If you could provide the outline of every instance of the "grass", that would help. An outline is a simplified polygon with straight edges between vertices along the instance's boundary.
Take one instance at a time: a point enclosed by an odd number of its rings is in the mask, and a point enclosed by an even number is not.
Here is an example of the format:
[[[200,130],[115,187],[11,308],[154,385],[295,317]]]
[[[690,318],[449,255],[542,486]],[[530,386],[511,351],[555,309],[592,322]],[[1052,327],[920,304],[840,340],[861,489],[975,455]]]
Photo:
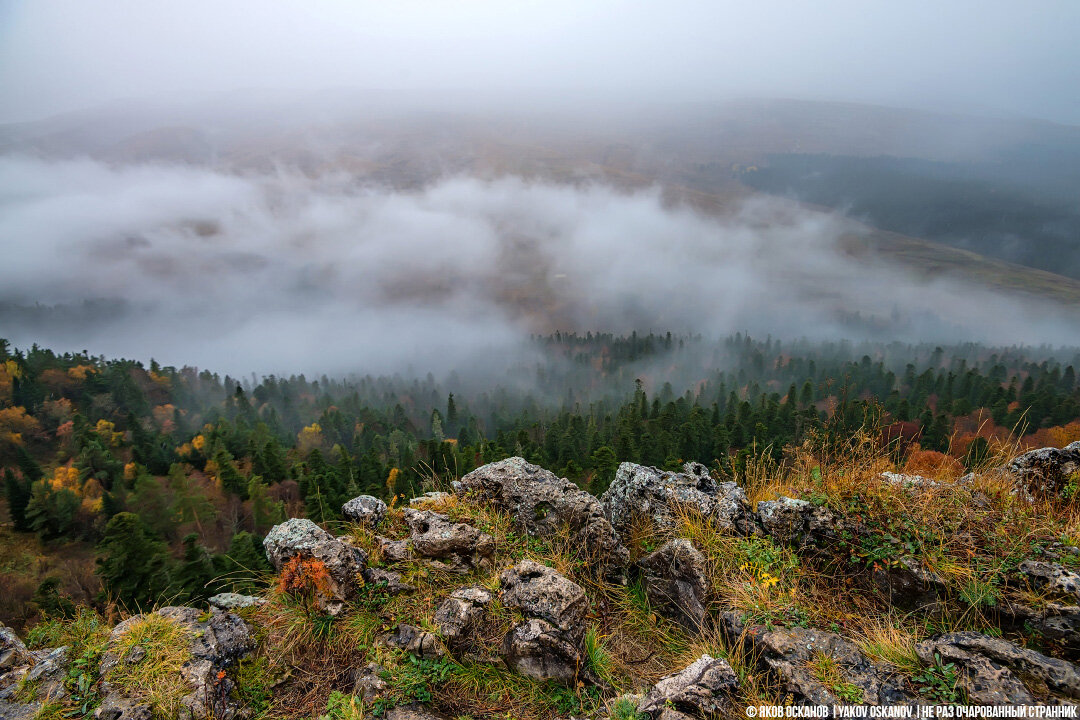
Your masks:
[[[122,693],[143,699],[150,704],[155,716],[170,717],[178,716],[181,706],[181,699],[191,690],[180,674],[181,667],[191,658],[189,647],[190,631],[171,619],[155,614],[139,617],[117,638],[110,650],[119,660],[105,678]],[[146,653],[142,660],[131,663],[132,651]]]
[[[846,704],[858,704],[864,701],[863,691],[857,686],[845,680],[840,664],[830,655],[818,651],[809,662],[809,667],[815,678],[820,682],[841,701]]]

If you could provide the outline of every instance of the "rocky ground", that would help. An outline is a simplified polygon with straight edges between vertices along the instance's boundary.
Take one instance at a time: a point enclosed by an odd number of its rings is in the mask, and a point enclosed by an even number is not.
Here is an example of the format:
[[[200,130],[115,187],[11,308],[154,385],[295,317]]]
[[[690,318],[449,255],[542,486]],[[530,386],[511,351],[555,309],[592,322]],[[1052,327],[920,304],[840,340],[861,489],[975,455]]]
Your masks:
[[[304,519],[290,519],[267,534],[264,548],[277,573],[264,597],[219,595],[205,608],[163,607],[110,627],[88,608],[67,620],[49,620],[31,630],[26,642],[0,627],[0,719],[92,716],[104,719],[291,717],[424,719],[439,718],[683,718],[742,717],[747,704],[1069,704],[1080,698],[1080,549],[1080,443],[1035,451],[955,480],[908,475],[854,443],[848,451],[794,453],[784,468],[752,468],[745,477],[720,480],[695,463],[675,473],[624,463],[602,498],[517,457],[490,464],[399,508],[370,497],[355,498],[342,509],[349,522],[335,534]]]

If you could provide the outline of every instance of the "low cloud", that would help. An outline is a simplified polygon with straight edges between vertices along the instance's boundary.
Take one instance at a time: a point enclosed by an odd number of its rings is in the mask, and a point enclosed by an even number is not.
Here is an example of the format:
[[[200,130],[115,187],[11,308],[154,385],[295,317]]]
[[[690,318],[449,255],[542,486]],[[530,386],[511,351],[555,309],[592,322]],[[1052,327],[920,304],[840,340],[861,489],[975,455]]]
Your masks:
[[[105,164],[90,160],[53,162],[23,157],[0,158],[0,244],[6,260],[0,268],[0,333],[22,347],[30,343],[232,372],[418,373],[485,366],[514,357],[528,333],[561,330],[696,332],[716,336],[737,331],[793,337],[834,338],[856,336],[912,341],[980,341],[997,344],[1068,342],[1080,329],[1062,308],[941,280],[927,284],[871,255],[846,253],[841,238],[859,229],[847,220],[773,199],[751,199],[729,216],[717,218],[665,202],[658,190],[625,193],[608,187],[534,183],[513,177],[491,180],[451,177],[410,193],[366,185],[346,176],[309,178],[287,172],[270,175],[235,175],[187,167]]]

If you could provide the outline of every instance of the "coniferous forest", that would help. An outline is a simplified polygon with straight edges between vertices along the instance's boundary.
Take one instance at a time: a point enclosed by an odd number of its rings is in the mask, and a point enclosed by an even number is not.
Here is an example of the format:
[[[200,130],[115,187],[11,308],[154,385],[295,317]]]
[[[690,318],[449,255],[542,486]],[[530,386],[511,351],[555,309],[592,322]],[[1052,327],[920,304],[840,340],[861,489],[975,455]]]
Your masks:
[[[196,602],[223,590],[254,591],[268,570],[260,538],[285,517],[307,517],[323,524],[339,522],[342,503],[359,494],[406,499],[495,460],[517,454],[570,479],[596,495],[604,491],[621,461],[674,469],[691,460],[703,463],[724,477],[761,458],[778,463],[808,438],[842,440],[864,428],[913,471],[946,467],[958,476],[1005,448],[1060,447],[1080,438],[1080,351],[1074,349],[775,341],[738,334],[716,342],[699,336],[558,334],[532,337],[530,350],[478,388],[457,377],[230,377],[203,370],[13,346],[0,340],[0,441],[6,533],[1,621],[21,626],[39,613],[54,615],[73,601],[133,609],[163,602]]]

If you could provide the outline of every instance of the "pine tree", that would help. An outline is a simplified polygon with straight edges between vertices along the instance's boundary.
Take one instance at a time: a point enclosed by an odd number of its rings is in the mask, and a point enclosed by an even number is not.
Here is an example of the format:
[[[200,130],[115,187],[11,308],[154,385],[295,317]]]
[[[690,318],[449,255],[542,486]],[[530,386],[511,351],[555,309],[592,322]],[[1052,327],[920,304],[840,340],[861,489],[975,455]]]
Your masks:
[[[97,546],[97,563],[96,574],[103,580],[102,600],[111,596],[126,605],[130,611],[152,606],[169,586],[170,562],[165,544],[152,535],[138,516],[129,512],[123,512],[114,516],[106,526],[102,539]]]

